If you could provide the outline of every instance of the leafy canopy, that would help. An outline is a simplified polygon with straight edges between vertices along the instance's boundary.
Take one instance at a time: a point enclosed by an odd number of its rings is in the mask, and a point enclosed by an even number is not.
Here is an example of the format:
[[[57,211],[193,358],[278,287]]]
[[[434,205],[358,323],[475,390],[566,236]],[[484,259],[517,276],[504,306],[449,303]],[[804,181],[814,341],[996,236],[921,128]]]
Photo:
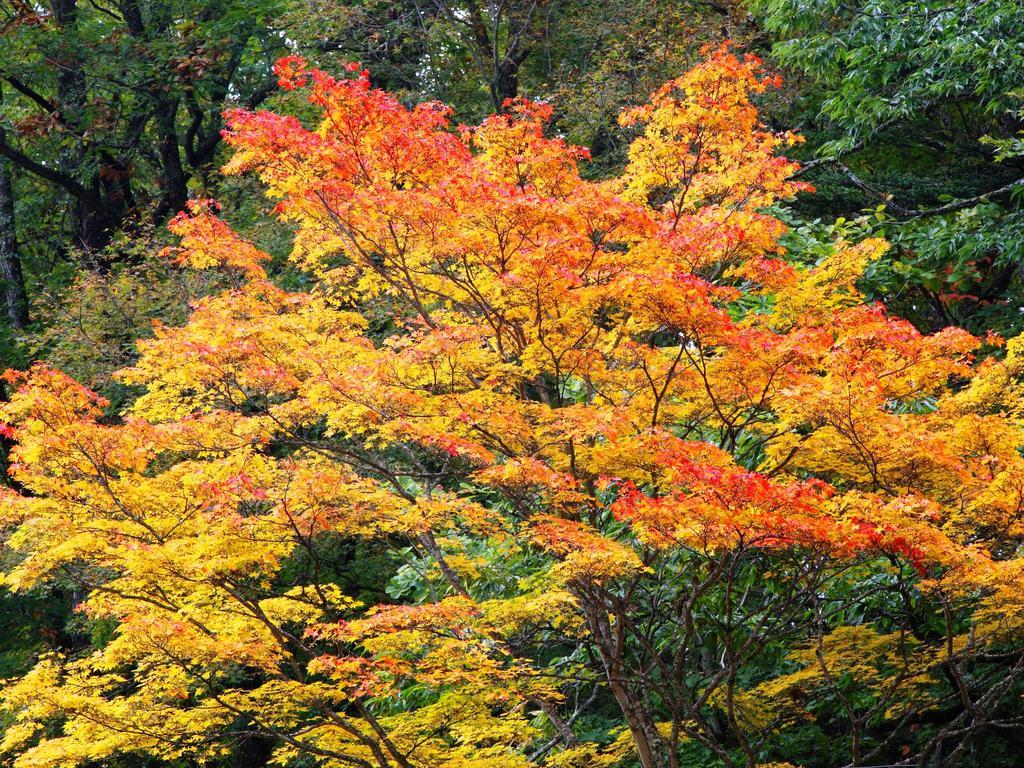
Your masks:
[[[288,57],[276,65],[282,87],[302,90],[323,115],[315,127],[269,111],[229,113],[230,173],[256,173],[296,234],[292,260],[311,277],[308,292],[285,292],[266,277],[266,255],[234,234],[209,201],[197,201],[171,223],[181,245],[167,255],[189,268],[229,274],[233,288],[199,301],[183,327],[159,327],[121,379],[145,391],[122,415],[63,374],[40,365],[12,379],[19,389],[4,408],[19,487],[0,498],[10,555],[2,580],[15,591],[67,579],[80,586],[84,616],[115,627],[106,644],[81,655],[50,654],[1,694],[10,723],[1,745],[19,768],[92,764],[131,754],[198,761],[224,756],[238,738],[271,738],[279,765],[376,766],[676,766],[685,752],[712,764],[751,765],[777,758],[788,734],[818,728],[849,761],[869,761],[899,748],[960,750],[975,731],[957,724],[968,703],[974,724],[997,718],[1020,672],[1019,589],[1024,483],[1020,342],[1009,341],[1004,359],[974,364],[980,341],[957,328],[927,336],[862,300],[855,283],[886,243],[836,241],[816,267],[799,270],[779,258],[783,225],[765,209],[802,188],[780,151],[797,139],[762,127],[750,99],[775,83],[755,59],[720,49],[621,118],[638,132],[623,175],[598,184],[578,175],[585,152],[545,133],[548,106],[516,100],[507,113],[452,132],[443,106],[404,107],[356,69],[339,80]],[[341,588],[334,562],[339,541],[373,543],[394,555],[393,603],[363,604]]]

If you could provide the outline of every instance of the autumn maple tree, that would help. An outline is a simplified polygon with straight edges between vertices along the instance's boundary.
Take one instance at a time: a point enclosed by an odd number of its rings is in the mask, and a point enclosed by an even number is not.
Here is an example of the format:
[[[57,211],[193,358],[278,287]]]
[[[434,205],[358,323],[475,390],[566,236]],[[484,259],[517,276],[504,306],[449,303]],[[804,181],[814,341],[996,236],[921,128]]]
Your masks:
[[[303,90],[322,115],[317,126],[270,112],[229,112],[230,173],[256,174],[295,233],[292,262],[308,276],[308,291],[286,291],[267,278],[267,255],[232,232],[211,201],[196,201],[171,224],[181,244],[167,255],[186,268],[223,271],[234,288],[198,302],[184,327],[159,327],[121,379],[142,393],[123,414],[61,373],[43,366],[9,376],[18,389],[1,413],[15,447],[12,489],[0,501],[6,537],[3,584],[20,591],[55,582],[75,584],[83,617],[110,630],[88,654],[50,653],[1,692],[9,723],[1,746],[19,768],[101,764],[123,754],[202,763],[245,739],[262,739],[279,765],[478,768],[719,765],[750,766],[811,757],[820,744],[793,745],[786,736],[813,724],[841,764],[955,764],[981,743],[988,728],[1014,727],[1024,663],[1020,544],[1024,535],[1024,344],[950,329],[928,336],[861,299],[855,284],[886,243],[837,241],[818,265],[788,264],[772,204],[803,189],[782,151],[799,138],[765,129],[750,99],[776,83],[757,60],[722,49],[621,117],[635,134],[624,173],[599,183],[579,176],[586,153],[547,133],[550,107],[521,100],[477,127],[453,129],[441,105],[403,106],[356,68],[339,80],[289,57],[276,65],[282,87]],[[385,555],[393,565],[387,597],[353,595],[339,575],[339,551],[353,544]]]

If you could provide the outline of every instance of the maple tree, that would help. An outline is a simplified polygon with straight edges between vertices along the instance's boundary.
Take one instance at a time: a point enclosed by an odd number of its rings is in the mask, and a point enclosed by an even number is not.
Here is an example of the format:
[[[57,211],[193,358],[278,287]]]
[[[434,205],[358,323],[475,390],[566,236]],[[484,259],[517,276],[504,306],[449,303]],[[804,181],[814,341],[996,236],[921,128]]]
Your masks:
[[[167,255],[190,269],[223,271],[233,288],[199,301],[183,327],[159,327],[121,378],[143,392],[123,414],[109,414],[102,398],[42,364],[9,377],[16,390],[1,410],[18,487],[0,498],[6,536],[5,587],[25,591],[56,580],[76,584],[83,616],[111,630],[88,654],[51,653],[0,693],[9,721],[1,746],[20,768],[89,764],[128,754],[213,761],[245,737],[269,738],[278,765],[391,766],[682,766],[685,754],[730,767],[799,759],[778,750],[785,733],[813,721],[850,766],[886,759],[957,762],[991,729],[1020,724],[1014,702],[1024,671],[1020,579],[1024,497],[1024,341],[978,363],[984,341],[956,328],[926,336],[859,297],[856,279],[887,248],[883,241],[837,242],[817,266],[803,268],[784,262],[772,204],[804,188],[781,152],[799,137],[767,131],[750,99],[777,83],[756,60],[721,48],[621,118],[636,133],[623,174],[599,183],[579,177],[586,152],[544,133],[551,107],[518,99],[477,127],[453,130],[441,105],[403,106],[355,67],[339,80],[291,56],[276,64],[281,87],[304,90],[323,116],[315,127],[272,112],[229,112],[230,173],[255,173],[296,235],[291,260],[309,275],[309,291],[286,291],[267,278],[267,255],[232,232],[211,201],[195,201],[170,224],[181,243]],[[391,599],[368,604],[341,588],[339,541],[383,547],[396,561]],[[579,727],[597,710],[616,722],[601,733]]]

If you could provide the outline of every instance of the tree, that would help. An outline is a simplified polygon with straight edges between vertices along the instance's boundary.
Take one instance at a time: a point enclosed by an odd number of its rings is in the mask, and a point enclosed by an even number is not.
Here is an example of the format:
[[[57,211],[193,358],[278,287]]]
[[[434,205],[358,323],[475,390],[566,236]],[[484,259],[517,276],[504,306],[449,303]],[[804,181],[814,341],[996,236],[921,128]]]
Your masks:
[[[997,152],[999,146],[1013,143],[1021,129],[1024,8],[1015,1],[812,0],[750,0],[749,6],[773,41],[773,58],[806,78],[801,98],[808,137],[815,144],[814,181],[830,189],[823,201],[833,215],[883,203],[888,216],[875,228],[894,243],[892,258],[875,270],[873,292],[895,302],[894,309],[929,329],[957,322],[977,331],[996,328],[1015,333],[1019,331],[1020,276],[1022,217],[1018,200],[1024,175],[1020,152]]]
[[[129,0],[113,4],[80,4],[75,0],[55,0],[47,6],[13,2],[0,5],[5,56],[0,72],[7,93],[0,118],[15,129],[0,140],[0,156],[23,172],[42,180],[67,201],[70,217],[69,243],[95,261],[116,232],[152,218],[158,222],[184,207],[189,185],[209,177],[220,141],[221,111],[229,97],[254,108],[271,91],[270,64],[283,50],[283,40],[261,22],[278,12],[273,4],[242,2],[175,4]]]
[[[169,761],[223,758],[240,739],[271,739],[277,763],[376,767],[467,766],[756,765],[774,760],[859,765],[908,760],[947,765],[995,756],[1021,721],[1020,509],[1024,498],[1022,342],[1008,341],[1004,358],[975,363],[981,341],[954,327],[930,336],[864,302],[854,283],[886,243],[838,241],[814,268],[798,269],[778,259],[783,225],[765,209],[804,187],[790,178],[798,166],[777,154],[797,137],[766,131],[749,99],[776,83],[753,58],[714,48],[705,61],[622,117],[639,132],[623,175],[598,184],[578,175],[585,152],[543,132],[551,107],[520,100],[475,128],[451,132],[442,106],[404,107],[356,70],[339,81],[291,56],[276,65],[283,88],[303,90],[323,115],[316,127],[270,112],[229,113],[230,173],[256,172],[296,235],[292,258],[315,282],[308,292],[288,292],[267,279],[265,255],[217,218],[215,203],[195,200],[171,225],[182,242],[168,254],[190,268],[224,271],[235,287],[198,302],[187,325],[160,328],[122,378],[145,392],[120,418],[96,395],[45,365],[10,377],[19,387],[3,410],[22,493],[8,491],[0,502],[11,558],[3,581],[20,591],[60,578],[80,585],[79,613],[108,631],[91,652],[48,655],[1,694],[10,722],[2,744],[17,766],[72,766],[138,753]],[[335,556],[340,541],[383,546],[396,560],[389,601],[362,605],[340,587]]]
[[[640,6],[623,0],[551,0],[544,2],[385,2],[370,0],[338,4],[319,0],[302,0],[283,16],[281,23],[300,52],[326,70],[356,60],[369,69],[374,86],[393,92],[404,103],[439,100],[453,107],[455,122],[475,123],[491,111],[502,112],[506,100],[520,96],[553,104],[553,127],[574,142],[589,148],[595,162],[586,169],[592,175],[622,171],[628,139],[616,124],[619,111],[642,100],[658,85],[694,64],[703,45],[729,39],[744,40],[750,32],[736,1],[719,2],[660,0]]]

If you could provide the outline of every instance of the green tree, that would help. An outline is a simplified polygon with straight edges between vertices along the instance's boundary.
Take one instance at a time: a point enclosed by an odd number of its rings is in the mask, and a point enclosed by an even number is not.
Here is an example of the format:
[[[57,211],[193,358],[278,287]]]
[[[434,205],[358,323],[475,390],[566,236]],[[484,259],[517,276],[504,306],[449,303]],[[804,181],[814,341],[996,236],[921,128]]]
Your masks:
[[[805,216],[848,214],[866,206],[887,205],[873,225],[895,243],[891,258],[873,271],[873,293],[926,328],[958,323],[976,330],[1020,328],[1021,264],[1024,259],[1024,217],[1014,197],[1024,181],[1024,163],[1014,151],[997,152],[992,142],[1010,142],[1024,126],[1024,6],[1015,0],[811,0],[749,0],[749,7],[774,41],[773,56],[784,66],[799,73],[805,82],[795,108],[804,114],[804,131],[814,155],[810,177],[819,188],[818,202],[798,209]]]
[[[56,0],[42,7],[14,0],[0,4],[4,58],[0,65],[0,81],[8,88],[0,119],[10,129],[0,141],[0,153],[19,171],[44,181],[50,194],[48,206],[67,200],[68,224],[56,237],[65,248],[73,247],[102,263],[102,250],[120,228],[132,228],[149,219],[159,221],[184,206],[190,184],[203,184],[210,176],[220,142],[221,113],[228,99],[253,108],[271,92],[270,61],[283,50],[284,40],[266,22],[280,11],[274,3],[239,0],[176,3],[129,0],[111,4]]]

